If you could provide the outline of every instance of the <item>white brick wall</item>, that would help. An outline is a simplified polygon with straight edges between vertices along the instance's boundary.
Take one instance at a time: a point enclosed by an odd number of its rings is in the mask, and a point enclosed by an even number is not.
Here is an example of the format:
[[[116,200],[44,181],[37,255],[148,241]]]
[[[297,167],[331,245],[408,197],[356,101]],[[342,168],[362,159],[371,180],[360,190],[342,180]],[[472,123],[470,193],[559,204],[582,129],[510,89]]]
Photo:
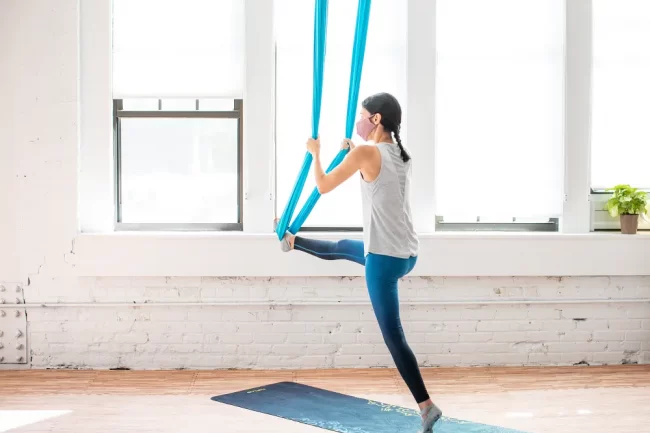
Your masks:
[[[29,346],[33,368],[109,368],[124,367],[136,369],[185,368],[324,368],[393,366],[370,307],[362,278],[53,278],[37,275],[24,290],[28,309]],[[408,278],[400,283],[401,315],[407,336],[421,366],[532,365],[650,363],[650,303],[639,301],[650,298],[650,277],[620,278]]]

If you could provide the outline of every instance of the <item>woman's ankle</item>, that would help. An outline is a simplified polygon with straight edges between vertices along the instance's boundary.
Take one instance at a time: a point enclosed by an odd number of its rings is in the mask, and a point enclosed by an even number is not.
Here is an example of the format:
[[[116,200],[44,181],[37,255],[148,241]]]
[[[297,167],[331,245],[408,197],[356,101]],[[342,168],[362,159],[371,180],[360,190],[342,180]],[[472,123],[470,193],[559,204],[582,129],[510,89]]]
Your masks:
[[[295,247],[295,240],[296,236],[288,232],[284,235],[287,237],[291,250],[293,250]]]
[[[429,399],[423,402],[419,403],[418,402],[419,409],[420,407],[421,412],[426,412],[430,407],[434,406],[434,404],[431,399]]]

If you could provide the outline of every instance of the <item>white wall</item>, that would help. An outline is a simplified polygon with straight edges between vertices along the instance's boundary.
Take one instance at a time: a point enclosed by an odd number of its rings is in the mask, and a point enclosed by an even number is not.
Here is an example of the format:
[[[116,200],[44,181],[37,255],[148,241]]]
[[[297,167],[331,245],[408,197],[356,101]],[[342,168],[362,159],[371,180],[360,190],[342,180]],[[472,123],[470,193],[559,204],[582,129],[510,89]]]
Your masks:
[[[32,366],[39,368],[100,368],[123,367],[137,369],[170,368],[264,368],[387,367],[393,365],[385,347],[368,300],[363,278],[149,278],[57,278],[38,276],[29,288],[28,300],[65,306],[29,308]],[[401,282],[402,317],[407,337],[422,366],[622,364],[650,361],[650,304],[630,300],[650,298],[650,277],[582,278],[415,278]]]
[[[4,0],[0,5],[0,177],[0,283],[8,289],[20,285],[21,308],[6,306],[6,311],[27,311],[27,367],[82,367],[179,368],[391,366],[376,327],[358,268],[301,258],[301,276],[292,276],[291,256],[278,254],[271,235],[265,233],[253,238],[130,236],[79,237],[77,210],[79,139],[80,96],[78,0]],[[404,281],[402,313],[409,339],[423,365],[497,365],[650,362],[650,295],[649,238],[624,238],[614,235],[603,238],[555,236],[549,238],[509,240],[497,237],[427,237],[418,276]],[[249,251],[264,251],[268,272],[246,278],[233,276],[227,269],[256,268]],[[4,332],[5,353],[14,349],[14,331]],[[13,356],[6,356],[3,366],[19,367]],[[554,275],[587,275],[579,278],[546,278]],[[608,271],[613,277],[588,277]],[[16,302],[7,289],[7,304]],[[462,275],[474,271],[482,277]],[[447,272],[453,276],[431,278]],[[142,260],[155,252],[154,260]]]

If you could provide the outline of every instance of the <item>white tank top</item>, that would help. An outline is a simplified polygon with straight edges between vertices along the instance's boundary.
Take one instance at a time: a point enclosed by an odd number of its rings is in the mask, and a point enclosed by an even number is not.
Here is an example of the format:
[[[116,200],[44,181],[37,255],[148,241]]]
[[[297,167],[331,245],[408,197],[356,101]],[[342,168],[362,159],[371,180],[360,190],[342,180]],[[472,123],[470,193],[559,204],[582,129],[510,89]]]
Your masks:
[[[373,182],[366,182],[362,177],[361,186],[364,224],[363,229],[365,254],[371,253],[401,258],[409,258],[418,254],[419,244],[413,224],[410,201],[410,188],[412,168],[412,161],[404,162],[401,157],[400,150],[396,144],[386,143],[376,143],[381,155],[381,166],[379,174]]]

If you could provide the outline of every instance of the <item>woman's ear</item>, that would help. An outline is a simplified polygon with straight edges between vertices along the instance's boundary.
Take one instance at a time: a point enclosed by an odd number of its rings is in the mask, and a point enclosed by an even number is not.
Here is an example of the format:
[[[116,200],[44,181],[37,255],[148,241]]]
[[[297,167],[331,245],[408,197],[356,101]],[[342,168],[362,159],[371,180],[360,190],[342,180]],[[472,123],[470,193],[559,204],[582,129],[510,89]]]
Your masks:
[[[381,122],[381,114],[379,113],[375,113],[371,118],[372,123],[376,126],[380,124]]]

